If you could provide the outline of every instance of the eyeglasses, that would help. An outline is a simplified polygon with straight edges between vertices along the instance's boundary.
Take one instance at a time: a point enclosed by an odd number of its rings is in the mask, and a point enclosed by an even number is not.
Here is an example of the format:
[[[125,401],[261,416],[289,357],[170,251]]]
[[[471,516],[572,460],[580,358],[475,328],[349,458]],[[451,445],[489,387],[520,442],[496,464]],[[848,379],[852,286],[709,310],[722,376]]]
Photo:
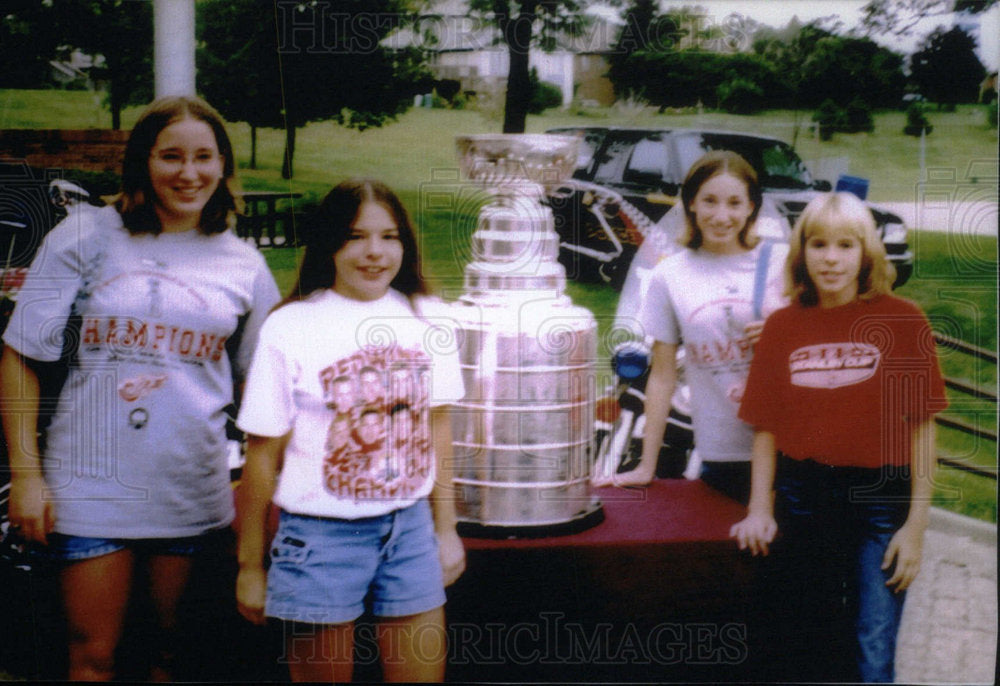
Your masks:
[[[216,164],[222,157],[219,153],[207,150],[202,151],[198,151],[190,158],[185,154],[175,150],[169,150],[151,151],[150,155],[150,159],[165,167],[179,169],[184,167],[188,163],[189,159],[194,166],[199,168],[206,167]]]

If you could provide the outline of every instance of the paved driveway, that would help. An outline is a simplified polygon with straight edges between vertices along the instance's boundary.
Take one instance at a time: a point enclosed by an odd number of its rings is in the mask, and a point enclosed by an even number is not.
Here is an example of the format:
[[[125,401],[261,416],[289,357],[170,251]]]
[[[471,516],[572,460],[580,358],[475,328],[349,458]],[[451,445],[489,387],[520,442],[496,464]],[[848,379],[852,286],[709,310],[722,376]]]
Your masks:
[[[897,649],[897,683],[994,684],[995,680],[998,615],[997,596],[997,527],[933,509],[931,524],[926,534],[922,570],[908,592]]]

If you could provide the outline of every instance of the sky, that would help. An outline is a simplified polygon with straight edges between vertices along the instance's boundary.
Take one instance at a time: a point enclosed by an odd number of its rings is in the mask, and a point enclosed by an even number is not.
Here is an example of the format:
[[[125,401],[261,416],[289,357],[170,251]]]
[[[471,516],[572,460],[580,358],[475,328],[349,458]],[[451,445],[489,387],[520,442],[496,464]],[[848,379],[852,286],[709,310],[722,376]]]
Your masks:
[[[661,0],[661,5],[667,9],[695,6],[700,6],[708,10],[710,16],[708,20],[720,25],[729,15],[748,16],[761,23],[776,28],[784,27],[794,15],[803,23],[835,14],[844,25],[844,31],[857,25],[861,19],[860,9],[866,4],[866,0]],[[981,15],[979,57],[988,70],[995,71],[1000,63],[1000,5]],[[884,37],[872,37],[877,41],[896,51],[906,54],[914,52],[922,39],[940,24],[950,28],[952,20],[950,16],[932,17],[916,27],[913,36],[907,39],[892,39]]]

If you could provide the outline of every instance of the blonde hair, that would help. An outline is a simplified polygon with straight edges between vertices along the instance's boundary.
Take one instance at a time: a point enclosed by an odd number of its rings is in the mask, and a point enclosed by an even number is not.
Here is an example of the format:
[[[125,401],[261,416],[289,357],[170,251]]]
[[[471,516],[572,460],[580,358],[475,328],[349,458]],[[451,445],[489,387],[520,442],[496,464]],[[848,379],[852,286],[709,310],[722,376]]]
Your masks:
[[[857,298],[867,300],[891,292],[896,274],[895,268],[887,258],[885,248],[878,234],[876,224],[871,212],[864,202],[851,193],[837,192],[819,195],[808,203],[795,225],[790,241],[790,248],[786,264],[786,296],[798,300],[803,306],[813,306],[819,303],[818,291],[808,273],[805,260],[805,244],[810,238],[819,233],[835,236],[848,235],[858,240],[862,249],[861,267],[859,271]]]
[[[744,226],[738,234],[739,244],[745,248],[753,248],[759,240],[753,230],[762,202],[762,191],[756,172],[750,164],[737,153],[727,150],[715,150],[707,153],[697,160],[690,168],[682,185],[681,198],[686,219],[684,233],[680,240],[681,244],[693,250],[701,247],[704,239],[692,208],[696,196],[702,185],[712,178],[722,175],[729,175],[744,183],[753,209]]]

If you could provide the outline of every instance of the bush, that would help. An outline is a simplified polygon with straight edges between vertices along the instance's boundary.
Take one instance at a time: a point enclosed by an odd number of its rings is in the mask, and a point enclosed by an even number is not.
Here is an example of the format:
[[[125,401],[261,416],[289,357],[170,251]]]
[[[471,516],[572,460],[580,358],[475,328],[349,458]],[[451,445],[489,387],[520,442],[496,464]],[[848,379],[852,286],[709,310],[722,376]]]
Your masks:
[[[431,107],[435,109],[445,109],[450,107],[450,102],[436,92],[435,90],[431,95]]]
[[[822,103],[820,107],[813,115],[812,120],[816,122],[819,128],[819,134],[820,140],[825,141],[831,140],[835,132],[843,130],[846,126],[846,115],[843,109],[838,106],[832,99],[827,99]]]
[[[549,108],[561,106],[562,102],[562,91],[557,85],[542,81],[538,78],[537,70],[532,69],[529,76],[531,92],[531,97],[528,107],[529,114],[540,114]]]
[[[720,84],[716,91],[719,107],[730,114],[752,114],[764,108],[765,104],[764,92],[762,88],[748,79],[738,77]]]
[[[989,127],[994,129],[998,128],[998,101],[995,97],[986,107],[986,111],[987,123]]]
[[[454,79],[441,79],[434,82],[434,89],[438,95],[449,103],[453,102],[455,97],[461,89],[461,82]]]
[[[855,98],[849,103],[844,112],[844,125],[843,132],[847,133],[868,132],[874,131],[874,120],[870,106],[859,98]]]
[[[904,134],[914,136],[920,136],[923,130],[929,135],[933,129],[926,116],[924,107],[919,103],[912,103],[906,111],[906,117],[907,123],[903,130]]]

